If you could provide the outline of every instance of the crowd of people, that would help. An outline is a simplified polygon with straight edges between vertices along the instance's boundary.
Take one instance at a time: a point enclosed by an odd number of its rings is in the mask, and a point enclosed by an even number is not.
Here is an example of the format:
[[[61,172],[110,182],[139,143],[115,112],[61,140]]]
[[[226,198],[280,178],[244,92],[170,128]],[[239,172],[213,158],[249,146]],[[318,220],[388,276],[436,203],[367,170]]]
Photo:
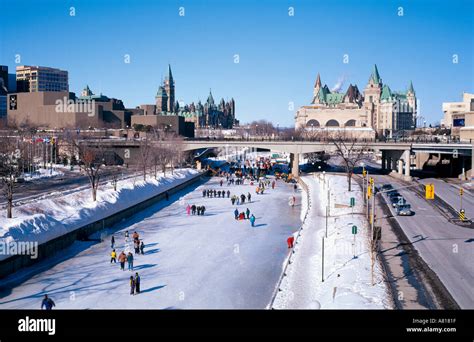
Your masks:
[[[111,245],[112,251],[110,254],[111,258],[109,263],[115,263],[119,262],[121,271],[125,271],[125,263],[127,263],[127,270],[133,271],[134,263],[134,254],[130,250],[126,252],[127,247],[129,246],[130,240],[129,232],[125,231],[124,235],[125,245],[125,250],[122,250],[118,257],[115,247],[115,238],[112,234],[111,241]],[[135,255],[145,254],[145,246],[144,241],[140,239],[139,233],[135,231],[132,235],[133,244]],[[133,295],[140,293],[140,277],[137,271],[134,276],[130,276],[130,294]]]

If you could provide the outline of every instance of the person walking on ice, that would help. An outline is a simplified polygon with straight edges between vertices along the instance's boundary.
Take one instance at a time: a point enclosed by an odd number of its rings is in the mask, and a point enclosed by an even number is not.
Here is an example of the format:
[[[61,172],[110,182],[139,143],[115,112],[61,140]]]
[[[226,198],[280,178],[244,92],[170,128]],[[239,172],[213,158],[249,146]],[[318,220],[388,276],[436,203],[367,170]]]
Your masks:
[[[127,259],[127,257],[123,250],[118,258],[120,263],[120,267],[122,271],[124,271],[125,263]]]
[[[246,210],[246,216],[248,220],[250,217],[250,211],[248,207]]]
[[[237,208],[234,210],[234,215],[236,220],[238,220],[239,214],[239,212]]]
[[[41,309],[43,309],[43,307],[47,310],[52,310],[52,309],[55,305],[54,301],[51,298],[50,299],[46,293],[45,295],[41,305]]]
[[[138,276],[138,272],[136,272],[135,275],[135,290],[136,294],[139,294],[140,292],[140,279],[141,281],[139,274]]]
[[[131,252],[129,252],[126,259],[127,259],[128,266],[128,270],[133,271],[133,256]]]
[[[130,276],[130,295],[134,295],[135,293],[135,280],[133,276]]]
[[[191,206],[188,204],[186,208],[186,212],[189,217],[191,210]]]
[[[115,239],[113,235],[112,234],[111,241],[111,247],[113,250],[115,243]]]
[[[291,236],[287,239],[288,248],[293,248],[294,244],[294,237],[293,235]]]
[[[140,254],[144,255],[144,251],[145,245],[142,239],[140,246]]]
[[[110,263],[116,263],[117,261],[116,262],[116,257],[117,257],[115,249],[113,249],[111,253],[111,258]]]
[[[252,227],[256,226],[255,225],[255,223],[256,219],[254,215],[252,214],[250,217],[250,222]]]

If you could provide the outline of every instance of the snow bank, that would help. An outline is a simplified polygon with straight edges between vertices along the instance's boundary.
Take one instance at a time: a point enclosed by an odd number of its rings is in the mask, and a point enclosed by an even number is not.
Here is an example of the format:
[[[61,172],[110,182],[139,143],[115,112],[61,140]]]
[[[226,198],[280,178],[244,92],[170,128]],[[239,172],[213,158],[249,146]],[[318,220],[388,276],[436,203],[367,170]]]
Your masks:
[[[347,191],[347,180],[346,176],[325,175],[306,176],[302,179],[308,186],[310,198],[308,215],[303,225],[303,229],[290,259],[291,263],[286,270],[286,275],[282,280],[279,291],[273,304],[273,308],[280,309],[378,309],[387,308],[391,306],[382,271],[377,262],[374,268],[374,285],[372,285],[371,262],[367,237],[367,222],[363,214],[364,210],[362,192],[357,184],[353,181],[351,193]],[[324,261],[324,283],[322,279],[322,243],[323,237],[325,246]],[[326,207],[329,199],[328,237],[324,239],[326,232]],[[351,196],[355,198],[355,206],[353,210],[349,205]],[[355,242],[352,230],[353,225],[357,226],[357,232]],[[331,193],[328,200],[328,188]]]
[[[6,219],[4,215],[0,218],[0,244],[8,244],[21,241],[35,242],[41,244],[88,224],[104,218],[129,207],[151,198],[164,191],[183,183],[197,175],[198,171],[190,169],[175,170],[173,175],[168,173],[165,178],[162,173],[158,179],[150,178],[146,182],[140,177],[119,181],[115,192],[111,183],[104,187],[99,187],[96,202],[92,201],[91,190],[89,189],[72,193],[68,195],[45,199],[14,208],[14,219]],[[11,255],[0,255],[0,261],[7,258]]]

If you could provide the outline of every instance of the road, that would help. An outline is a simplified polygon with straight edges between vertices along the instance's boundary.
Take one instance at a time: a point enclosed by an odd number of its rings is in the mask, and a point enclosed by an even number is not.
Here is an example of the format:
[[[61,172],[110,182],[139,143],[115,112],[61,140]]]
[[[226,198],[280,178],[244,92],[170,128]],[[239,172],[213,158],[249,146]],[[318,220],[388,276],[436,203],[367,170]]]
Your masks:
[[[16,183],[14,190],[14,206],[23,204],[30,201],[33,201],[38,198],[60,195],[65,191],[78,190],[83,188],[89,185],[89,178],[85,175],[81,175],[79,172],[61,171],[65,174],[52,177],[37,179],[23,183]],[[112,172],[110,170],[104,169],[101,175],[101,185],[111,180],[112,176]],[[122,171],[123,173],[123,177],[128,177],[132,175],[132,171],[124,168],[121,172],[119,177],[122,177]],[[4,208],[6,204],[4,197],[0,197],[0,208]]]
[[[400,189],[400,193],[411,205],[416,214],[410,217],[397,217],[398,222],[408,238],[423,259],[436,274],[461,308],[466,309],[474,309],[474,292],[473,288],[474,280],[474,230],[458,226],[449,222],[433,205],[410,189]],[[373,175],[377,186],[387,183],[393,184],[394,188],[410,185],[386,175]]]
[[[88,309],[151,308],[161,309],[168,308],[208,308],[212,309],[265,308],[269,304],[282,271],[282,265],[289,252],[286,245],[286,238],[300,227],[301,194],[293,192],[292,185],[278,180],[276,190],[269,189],[262,195],[255,195],[255,185],[223,186],[236,195],[252,193],[252,203],[237,206],[241,212],[248,208],[256,215],[256,227],[251,227],[248,220],[236,221],[233,216],[234,207],[227,198],[202,198],[202,189],[222,189],[218,184],[218,178],[213,178],[208,182],[171,196],[169,202],[163,201],[137,214],[126,221],[102,234],[104,242],[93,243],[75,242],[73,246],[59,254],[56,260],[46,260],[31,268],[18,272],[2,281],[0,309],[17,308],[38,308],[42,297],[46,292],[54,299],[58,308]],[[129,277],[135,272],[121,271],[117,264],[110,264],[109,259],[111,234],[115,235],[119,252],[127,248],[123,238],[125,230],[138,232],[146,244],[145,255],[136,255],[134,264],[142,279],[142,293],[137,296],[129,296]],[[185,208],[187,203],[206,206],[206,216],[187,216]],[[288,197],[296,194],[298,204],[294,207],[288,206]]]

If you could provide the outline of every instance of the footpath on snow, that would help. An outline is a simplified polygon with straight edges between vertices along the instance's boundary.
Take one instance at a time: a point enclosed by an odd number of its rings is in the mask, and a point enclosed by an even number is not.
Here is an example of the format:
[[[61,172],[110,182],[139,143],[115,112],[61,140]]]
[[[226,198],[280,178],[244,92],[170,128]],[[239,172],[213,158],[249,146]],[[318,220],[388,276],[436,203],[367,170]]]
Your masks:
[[[363,195],[357,183],[353,181],[351,193],[347,191],[347,180],[345,176],[316,174],[302,177],[303,182],[307,184],[309,191],[308,213],[290,259],[290,263],[287,268],[271,308],[281,309],[383,309],[391,306],[381,267],[377,261],[375,264],[372,285],[371,260],[367,229],[367,221],[364,215]],[[329,200],[329,212],[326,238],[326,208]],[[351,197],[355,199],[354,208],[350,207]],[[324,238],[324,264],[322,253]]]

